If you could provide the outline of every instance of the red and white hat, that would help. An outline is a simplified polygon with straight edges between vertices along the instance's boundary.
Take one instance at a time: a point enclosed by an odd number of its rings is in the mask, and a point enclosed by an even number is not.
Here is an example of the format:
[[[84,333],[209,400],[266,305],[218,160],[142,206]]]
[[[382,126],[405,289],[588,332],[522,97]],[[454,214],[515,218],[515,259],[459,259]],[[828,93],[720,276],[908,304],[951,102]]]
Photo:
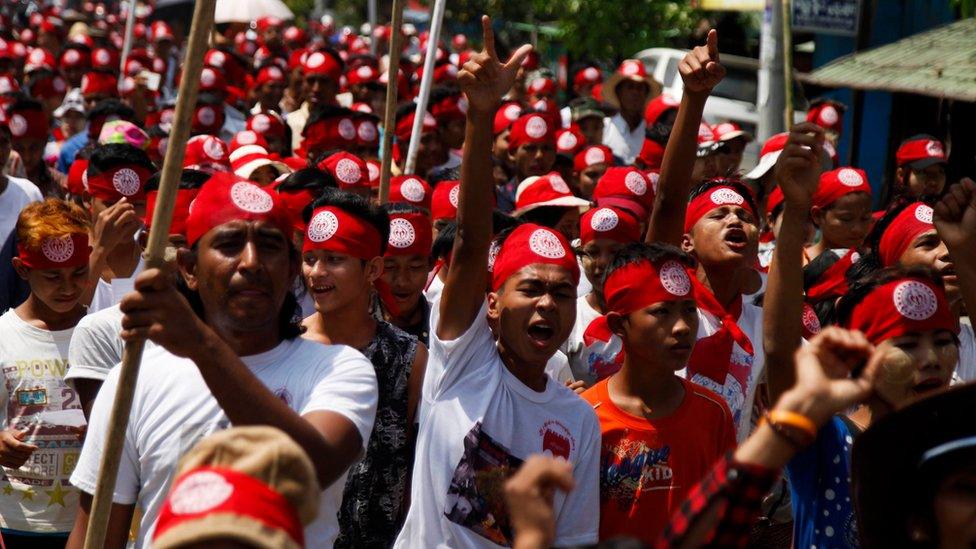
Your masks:
[[[622,62],[617,69],[607,80],[601,88],[603,99],[616,109],[620,107],[619,101],[616,95],[616,88],[622,81],[627,80],[643,83],[648,86],[649,92],[647,97],[650,99],[657,96],[661,93],[661,85],[653,77],[649,75],[643,62],[637,59],[627,59]]]
[[[526,83],[526,90],[533,95],[542,96],[550,96],[556,94],[556,84],[553,79],[545,76],[539,76]]]
[[[114,73],[118,70],[119,64],[119,57],[117,52],[107,48],[96,48],[92,51],[91,58],[92,68],[94,69],[110,71]]]
[[[265,148],[258,145],[246,145],[236,149],[230,153],[229,158],[234,174],[244,179],[249,179],[255,170],[265,166],[271,166],[276,169],[279,175],[291,173],[292,170],[285,164],[279,161],[273,160]]]
[[[645,109],[645,122],[648,128],[652,127],[663,114],[671,110],[677,110],[681,102],[670,95],[671,94],[663,93],[649,101]]]
[[[342,67],[339,61],[329,54],[321,51],[318,51],[309,53],[302,63],[302,68],[305,75],[323,75],[331,79],[338,81],[341,76]]]
[[[908,165],[913,169],[922,169],[935,164],[944,164],[948,162],[944,144],[939,140],[929,135],[916,135],[904,141],[899,147],[896,153],[896,161],[898,166]]]
[[[419,177],[411,175],[402,175],[391,178],[389,193],[389,202],[394,203],[398,202],[411,204],[425,209],[430,211],[432,200],[432,191],[428,183]]]
[[[539,207],[550,206],[585,209],[590,207],[590,201],[574,196],[569,186],[558,173],[554,171],[543,176],[527,178],[520,183],[516,191],[515,202],[515,209],[512,214],[517,217]]]
[[[184,158],[183,167],[187,169],[218,171],[231,171],[228,148],[221,139],[211,135],[199,135],[190,138],[187,142]]]
[[[742,178],[745,179],[757,180],[763,176],[774,166],[787,142],[789,134],[785,132],[771,136],[764,144],[761,149],[759,163],[749,172]]]
[[[286,77],[282,69],[276,65],[266,65],[259,70],[255,78],[255,85],[260,86],[270,82],[278,82],[283,83],[287,81]]]
[[[341,150],[318,163],[318,168],[328,172],[333,176],[341,189],[346,190],[352,188],[369,188],[369,172],[365,161],[357,156]]]
[[[753,138],[752,134],[741,129],[741,127],[736,123],[731,121],[727,121],[713,125],[712,130],[719,142],[723,142],[730,141],[737,138],[742,138],[747,142],[751,142]]]
[[[262,135],[270,135],[282,138],[285,136],[285,123],[276,113],[270,112],[263,112],[253,115],[247,120],[246,129]]]
[[[636,218],[626,210],[610,207],[599,207],[590,209],[580,218],[580,242],[584,245],[594,240],[604,239],[623,244],[634,243],[640,241],[640,224]]]
[[[90,53],[77,47],[71,47],[64,50],[60,57],[60,65],[62,69],[71,68],[86,68],[90,66],[91,62]]]
[[[453,220],[457,217],[457,213],[460,189],[460,182],[455,180],[446,180],[438,183],[435,187],[433,193],[431,214],[433,222],[444,219]]]
[[[234,220],[267,221],[275,225],[286,235],[291,236],[293,229],[292,223],[286,207],[274,191],[264,189],[253,183],[245,181],[230,173],[217,173],[203,185],[190,207],[187,219],[187,242],[190,247],[212,229]]]
[[[556,131],[556,145],[557,153],[573,157],[584,147],[586,142],[585,138],[579,129],[577,125],[573,124],[568,128],[561,128]]]
[[[268,143],[262,135],[250,130],[244,130],[236,134],[229,145],[230,153],[241,147],[249,145],[258,145],[268,150]]]
[[[509,138],[509,148],[513,151],[524,144],[533,143],[550,143],[555,144],[555,127],[551,122],[547,121],[546,117],[536,113],[530,113],[521,116],[512,123]]]
[[[55,56],[50,52],[42,48],[32,48],[25,61],[24,68],[24,73],[29,73],[41,69],[54,70],[56,66]]]
[[[840,133],[843,125],[843,115],[845,108],[841,103],[830,100],[811,101],[811,107],[808,111],[806,120],[815,124],[825,129]]]
[[[511,127],[514,122],[521,116],[522,111],[522,107],[518,102],[509,102],[503,103],[496,112],[494,119],[493,131],[494,135],[500,134]]]
[[[609,166],[613,164],[613,155],[611,150],[604,145],[591,145],[585,147],[576,154],[574,158],[574,171],[580,172],[593,165],[603,163]]]
[[[574,85],[580,86],[581,85],[591,85],[600,83],[603,79],[600,69],[594,66],[589,66],[580,69],[575,74],[573,80]]]
[[[489,257],[493,291],[497,291],[507,279],[525,267],[535,264],[550,264],[565,268],[571,275],[574,285],[578,283],[580,273],[575,254],[573,254],[569,243],[563,235],[557,231],[532,223],[525,223],[513,230],[498,249],[493,260]]]
[[[645,219],[653,207],[654,199],[654,192],[652,184],[647,176],[635,167],[628,166],[626,167],[610,167],[598,181],[593,192],[593,198],[598,206],[611,206],[624,209],[632,213],[640,219]]]
[[[348,70],[345,76],[347,85],[362,85],[376,83],[379,81],[380,73],[377,69],[367,64]]]

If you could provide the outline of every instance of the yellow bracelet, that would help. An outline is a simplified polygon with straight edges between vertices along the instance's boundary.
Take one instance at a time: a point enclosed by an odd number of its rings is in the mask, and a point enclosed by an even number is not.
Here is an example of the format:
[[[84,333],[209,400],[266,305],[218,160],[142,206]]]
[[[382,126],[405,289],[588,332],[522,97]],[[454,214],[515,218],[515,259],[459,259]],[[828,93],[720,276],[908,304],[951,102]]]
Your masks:
[[[817,429],[812,420],[805,416],[795,412],[783,410],[774,410],[769,411],[767,414],[770,422],[792,427],[799,430],[807,435],[812,439],[815,439],[817,435]]]

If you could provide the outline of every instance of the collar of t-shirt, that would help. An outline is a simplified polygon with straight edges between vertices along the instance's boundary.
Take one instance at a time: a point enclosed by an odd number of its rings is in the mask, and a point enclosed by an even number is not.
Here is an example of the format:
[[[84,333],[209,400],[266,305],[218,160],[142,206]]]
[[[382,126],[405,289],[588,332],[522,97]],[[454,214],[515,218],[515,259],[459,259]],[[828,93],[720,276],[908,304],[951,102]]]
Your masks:
[[[503,382],[510,388],[524,398],[532,402],[542,404],[551,401],[557,394],[558,388],[554,382],[546,375],[546,387],[544,391],[540,392],[535,391],[527,386],[513,374],[509,370],[504,364],[499,356],[501,364]]]

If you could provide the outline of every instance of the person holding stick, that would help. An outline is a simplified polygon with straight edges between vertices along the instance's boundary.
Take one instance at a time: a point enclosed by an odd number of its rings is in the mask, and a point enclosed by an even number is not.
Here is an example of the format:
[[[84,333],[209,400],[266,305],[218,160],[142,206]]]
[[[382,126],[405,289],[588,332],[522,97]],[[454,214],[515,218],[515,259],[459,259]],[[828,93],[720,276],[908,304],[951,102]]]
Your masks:
[[[299,267],[299,254],[291,245],[292,220],[276,195],[227,174],[217,174],[201,187],[187,221],[187,245],[178,255],[179,283],[161,269],[147,269],[136,278],[135,290],[121,301],[123,340],[150,339],[158,345],[143,355],[108,524],[106,547],[124,547],[136,502],[143,511],[135,547],[144,547],[150,539],[167,489],[176,474],[177,460],[201,437],[231,425],[269,425],[283,430],[311,456],[322,491],[320,513],[304,533],[312,546],[330,546],[338,531],[337,512],[347,468],[362,454],[372,428],[377,400],[376,380],[370,364],[360,353],[343,346],[326,346],[297,337],[300,329],[292,322],[296,303],[290,291]],[[109,435],[109,416],[119,381],[120,367],[110,372],[93,405],[86,442],[70,481],[81,490],[80,508],[68,547],[80,548],[87,528],[102,450]]]

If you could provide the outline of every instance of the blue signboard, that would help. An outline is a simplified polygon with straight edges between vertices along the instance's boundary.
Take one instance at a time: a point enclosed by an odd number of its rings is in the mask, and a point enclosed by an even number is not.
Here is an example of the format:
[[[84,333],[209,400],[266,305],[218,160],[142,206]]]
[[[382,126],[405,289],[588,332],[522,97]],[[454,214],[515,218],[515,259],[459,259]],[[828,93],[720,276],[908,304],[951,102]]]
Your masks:
[[[792,0],[792,26],[794,32],[807,32],[848,36],[856,36],[858,31],[861,2],[860,0]]]

